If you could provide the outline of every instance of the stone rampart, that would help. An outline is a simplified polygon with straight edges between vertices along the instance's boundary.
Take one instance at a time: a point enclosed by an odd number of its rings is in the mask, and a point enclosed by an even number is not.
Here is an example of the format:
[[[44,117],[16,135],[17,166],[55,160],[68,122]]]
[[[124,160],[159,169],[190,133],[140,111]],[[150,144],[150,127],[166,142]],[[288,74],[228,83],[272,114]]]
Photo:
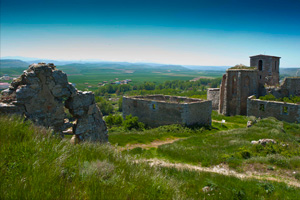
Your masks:
[[[228,69],[223,77],[222,83],[220,89],[219,113],[230,116],[237,115],[247,115],[247,98],[251,95],[258,93],[257,70],[255,69]]]
[[[208,88],[207,93],[207,100],[211,100],[212,102],[212,109],[214,110],[218,110],[219,108],[219,104],[220,92],[220,88]]]
[[[250,96],[247,101],[247,115],[249,116],[262,117],[260,118],[274,117],[278,119],[279,120],[285,121],[293,123],[295,122],[300,123],[300,105],[298,104],[289,103],[274,101],[268,101],[256,99],[255,96]]]
[[[163,125],[173,124],[192,125],[211,125],[211,121],[212,103],[211,101],[191,98],[160,95],[152,95],[148,96],[137,96],[131,97],[123,96],[123,115],[124,119],[127,115],[132,115],[138,117],[140,121],[150,126],[155,127]]]
[[[280,86],[280,88],[282,95],[287,96],[300,96],[300,77],[288,77],[284,79],[284,80]]]

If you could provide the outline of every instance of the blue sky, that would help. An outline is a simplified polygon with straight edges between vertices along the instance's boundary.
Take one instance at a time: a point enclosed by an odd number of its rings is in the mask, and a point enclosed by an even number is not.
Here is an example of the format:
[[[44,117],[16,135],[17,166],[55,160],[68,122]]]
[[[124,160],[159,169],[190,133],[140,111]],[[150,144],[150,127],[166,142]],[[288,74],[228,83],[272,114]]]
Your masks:
[[[249,64],[249,56],[259,54],[282,56],[281,67],[300,67],[300,0],[239,1],[235,0],[212,1],[192,0],[141,0],[137,1],[123,0],[71,0],[1,0],[1,57],[12,56],[36,57],[50,59],[62,59],[66,60],[93,59],[117,61],[144,62],[152,62],[172,64],[195,65],[222,65]]]

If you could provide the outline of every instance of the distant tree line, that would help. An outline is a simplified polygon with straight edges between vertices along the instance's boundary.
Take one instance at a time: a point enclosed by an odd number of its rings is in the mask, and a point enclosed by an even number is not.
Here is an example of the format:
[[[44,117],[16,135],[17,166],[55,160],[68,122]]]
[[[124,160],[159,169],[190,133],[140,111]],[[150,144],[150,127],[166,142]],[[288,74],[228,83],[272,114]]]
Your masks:
[[[128,95],[144,95],[159,94],[168,95],[185,96],[189,97],[196,98],[206,99],[206,89],[209,87],[218,87],[221,82],[221,78],[217,78],[215,79],[202,79],[195,81],[181,81],[183,80],[166,81],[161,84],[157,84],[154,82],[146,82],[139,84],[132,85],[128,84],[124,85],[116,85],[108,84],[101,87],[95,91],[95,98],[96,102],[100,109],[103,115],[107,115],[118,112],[122,112],[122,98],[119,98],[119,101],[114,103],[108,100],[111,95],[113,94],[118,96],[126,93]]]
[[[127,92],[132,91],[159,91],[163,90],[168,91],[172,94],[175,92],[172,90],[189,91],[205,91],[207,87],[217,87],[219,86],[221,82],[221,78],[216,78],[214,79],[200,79],[196,81],[186,81],[180,80],[166,81],[163,83],[159,84],[152,82],[146,82],[139,84],[132,85],[128,84],[124,85],[116,85],[108,84],[101,87],[95,91],[95,94],[101,96],[106,96],[110,94],[114,94],[121,95]]]

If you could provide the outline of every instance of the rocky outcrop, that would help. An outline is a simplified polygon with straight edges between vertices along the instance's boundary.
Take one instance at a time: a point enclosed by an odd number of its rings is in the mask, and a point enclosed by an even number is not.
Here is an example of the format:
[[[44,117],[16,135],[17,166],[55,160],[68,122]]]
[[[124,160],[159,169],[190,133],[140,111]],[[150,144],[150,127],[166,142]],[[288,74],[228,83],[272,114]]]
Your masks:
[[[0,113],[7,113],[24,115],[28,119],[32,120],[35,124],[51,128],[58,133],[63,134],[66,129],[70,128],[73,130],[67,132],[72,133],[81,141],[93,141],[106,142],[108,141],[107,130],[105,122],[103,121],[101,112],[97,106],[94,99],[94,94],[91,92],[84,92],[78,91],[72,84],[68,82],[67,75],[52,64],[39,63],[30,65],[19,78],[13,80],[9,88],[1,92],[0,107]],[[66,116],[65,110],[68,110],[75,120],[74,122],[69,122]]]

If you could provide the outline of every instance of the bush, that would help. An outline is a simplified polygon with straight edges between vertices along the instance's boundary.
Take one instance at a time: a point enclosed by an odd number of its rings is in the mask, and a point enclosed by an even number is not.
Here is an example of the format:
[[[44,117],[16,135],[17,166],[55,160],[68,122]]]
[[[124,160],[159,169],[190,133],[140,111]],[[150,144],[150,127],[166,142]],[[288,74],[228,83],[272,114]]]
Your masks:
[[[295,179],[299,180],[300,182],[300,173],[296,173],[295,175]]]
[[[126,118],[123,122],[123,126],[126,130],[130,130],[134,129],[139,130],[143,130],[145,127],[144,123],[138,121],[138,117],[134,117],[130,114],[131,115],[126,116]]]
[[[275,96],[269,93],[270,94],[268,94],[264,96],[259,97],[260,100],[267,100],[276,101],[277,100]]]
[[[118,101],[118,111],[121,112],[122,112],[122,105],[123,97],[120,97]]]
[[[123,121],[123,120],[122,116],[118,115],[114,115],[110,114],[106,117],[104,118],[106,119],[104,119],[108,127],[112,127],[114,125],[118,126],[122,125]]]
[[[242,158],[247,159],[251,157],[251,152],[250,151],[246,149],[240,148],[240,149],[239,153]]]
[[[293,96],[280,98],[276,98],[275,96],[271,94],[267,94],[267,95],[259,97],[260,100],[264,100],[277,101],[281,101],[289,103],[300,103],[300,96]]]
[[[112,104],[104,98],[102,97],[97,97],[95,98],[97,103],[97,104],[101,111],[103,115],[109,115],[111,112],[112,114],[114,109]]]

